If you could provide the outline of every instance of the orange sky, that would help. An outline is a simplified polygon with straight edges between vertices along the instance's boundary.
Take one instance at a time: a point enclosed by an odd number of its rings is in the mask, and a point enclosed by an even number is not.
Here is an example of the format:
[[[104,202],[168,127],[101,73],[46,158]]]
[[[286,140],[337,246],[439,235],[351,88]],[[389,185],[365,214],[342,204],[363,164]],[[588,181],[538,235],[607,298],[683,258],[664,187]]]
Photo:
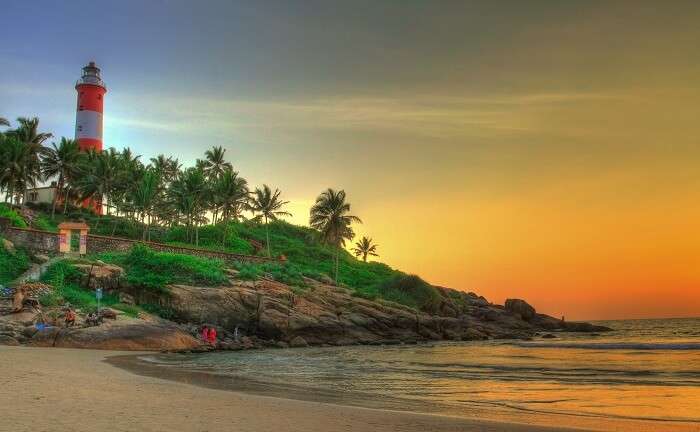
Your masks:
[[[254,185],[265,183],[281,188],[297,223],[306,224],[312,199],[327,186],[346,190],[355,213],[366,222],[356,230],[377,240],[382,261],[405,271],[417,273],[433,283],[476,292],[498,303],[509,297],[526,298],[540,311],[573,319],[700,316],[700,25],[700,2],[689,1],[527,1],[484,2],[258,3],[253,7],[226,1],[203,8],[185,1],[162,8],[157,3],[47,4],[38,9],[7,11],[17,29],[0,49],[0,116],[39,115],[46,130],[65,136],[73,135],[75,93],[72,85],[86,60],[97,60],[109,89],[105,102],[105,146],[130,147],[148,158],[165,151],[190,164],[213,144],[225,146],[229,160]],[[31,7],[17,1],[13,10]]]

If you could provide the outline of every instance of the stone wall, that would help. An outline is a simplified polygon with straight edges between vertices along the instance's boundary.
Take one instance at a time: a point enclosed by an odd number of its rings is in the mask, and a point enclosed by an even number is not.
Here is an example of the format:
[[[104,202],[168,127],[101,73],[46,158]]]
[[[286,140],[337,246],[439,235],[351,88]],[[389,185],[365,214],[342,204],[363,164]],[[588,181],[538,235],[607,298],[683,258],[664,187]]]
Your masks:
[[[227,262],[253,262],[257,263],[268,262],[274,262],[275,260],[263,257],[228,253],[188,247],[175,246],[159,243],[138,241],[120,238],[96,235],[88,235],[87,242],[87,253],[94,253],[109,252],[113,251],[122,252],[128,251],[135,243],[142,243],[154,250],[173,253],[190,255],[199,257],[220,259]],[[33,251],[54,254],[59,252],[59,235],[56,233],[28,228],[19,228],[10,226],[0,218],[0,235],[11,241],[16,245],[24,247]]]
[[[190,255],[199,257],[219,259],[229,262],[235,261],[242,262],[254,262],[258,263],[267,262],[273,262],[276,260],[263,257],[222,252],[190,247],[174,246],[160,243],[141,241],[98,235],[88,235],[87,246],[88,253],[94,253],[114,251],[128,251],[135,243],[141,243],[156,251]]]
[[[59,235],[55,233],[27,228],[6,227],[2,235],[16,245],[21,246],[33,251],[52,254],[58,253],[59,247]]]

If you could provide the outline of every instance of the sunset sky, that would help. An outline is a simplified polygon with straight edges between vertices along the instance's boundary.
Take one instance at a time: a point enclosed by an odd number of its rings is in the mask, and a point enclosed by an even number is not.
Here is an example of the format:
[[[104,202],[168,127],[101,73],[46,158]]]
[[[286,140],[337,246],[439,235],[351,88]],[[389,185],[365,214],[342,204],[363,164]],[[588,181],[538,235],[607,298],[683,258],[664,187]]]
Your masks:
[[[365,223],[356,229],[377,241],[382,261],[436,284],[479,293],[499,304],[509,297],[525,298],[540,311],[573,319],[700,316],[700,2],[520,1],[271,2],[89,1],[2,1],[0,37],[0,117],[39,116],[44,130],[72,138],[75,118],[75,82],[83,65],[94,59],[102,69],[108,92],[105,102],[105,146],[130,147],[146,159],[159,153],[172,154],[188,165],[214,144],[226,147],[229,161],[254,185],[265,183],[281,188],[297,223],[307,224],[309,207],[318,193],[328,187],[346,189],[354,211]]]

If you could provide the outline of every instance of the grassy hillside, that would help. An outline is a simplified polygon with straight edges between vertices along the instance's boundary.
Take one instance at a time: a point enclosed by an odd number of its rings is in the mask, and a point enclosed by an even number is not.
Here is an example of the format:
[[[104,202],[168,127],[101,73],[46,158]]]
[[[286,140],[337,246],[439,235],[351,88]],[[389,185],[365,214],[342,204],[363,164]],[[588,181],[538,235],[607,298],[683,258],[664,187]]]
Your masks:
[[[30,267],[31,264],[28,256],[26,252],[18,247],[14,253],[7,251],[2,245],[2,237],[0,237],[0,285],[5,285],[12,281],[19,276]]]
[[[280,221],[269,224],[272,255],[276,257],[283,255],[287,258],[287,263],[241,264],[237,266],[242,279],[256,279],[264,275],[295,287],[305,288],[303,277],[324,281],[329,279],[333,272],[334,249],[320,242],[314,230]],[[339,261],[339,283],[353,290],[355,295],[369,299],[382,298],[427,311],[431,311],[440,300],[436,289],[418,277],[406,274],[379,262],[363,262],[342,249]],[[139,245],[128,254],[101,254],[99,258],[125,267],[129,283],[156,291],[171,283],[184,283],[204,285],[217,285],[225,279],[220,263],[214,260],[203,260],[183,255],[158,253]],[[265,244],[265,225],[248,222],[230,222],[224,242],[224,224],[202,226],[199,230],[199,247],[235,253],[266,255],[266,249],[256,251],[254,244]],[[140,224],[118,217],[98,217],[81,209],[72,209],[65,217],[59,214],[51,221],[48,205],[35,209],[34,228],[55,231],[60,221],[82,219],[91,226],[91,233],[137,239],[141,238],[143,228]],[[192,243],[187,243],[187,233],[184,227],[151,227],[151,241],[192,247]]]

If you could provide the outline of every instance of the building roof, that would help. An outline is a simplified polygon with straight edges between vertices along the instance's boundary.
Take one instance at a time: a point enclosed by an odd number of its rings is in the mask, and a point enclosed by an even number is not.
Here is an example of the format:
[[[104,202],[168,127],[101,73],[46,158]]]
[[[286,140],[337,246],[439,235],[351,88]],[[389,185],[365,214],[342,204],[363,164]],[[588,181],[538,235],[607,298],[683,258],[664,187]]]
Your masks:
[[[58,228],[60,230],[89,230],[89,226],[86,224],[82,222],[64,222],[60,224],[59,223]]]

